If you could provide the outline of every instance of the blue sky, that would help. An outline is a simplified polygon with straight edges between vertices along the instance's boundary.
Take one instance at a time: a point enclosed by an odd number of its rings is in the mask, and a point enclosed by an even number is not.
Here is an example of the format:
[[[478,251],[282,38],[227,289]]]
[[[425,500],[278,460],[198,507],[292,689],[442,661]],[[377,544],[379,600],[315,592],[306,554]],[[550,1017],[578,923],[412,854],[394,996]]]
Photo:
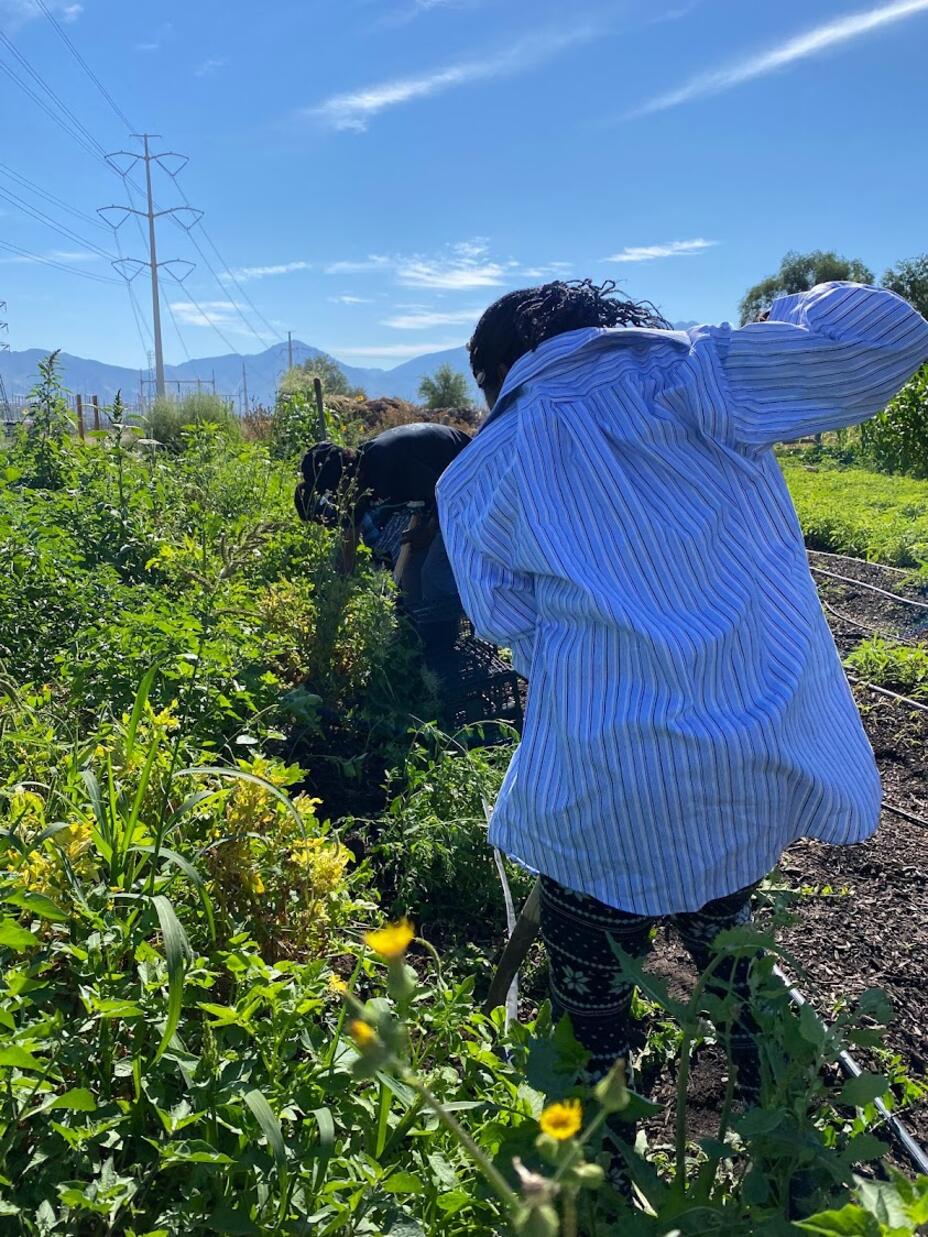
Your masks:
[[[164,326],[166,359],[254,351],[287,331],[354,364],[384,366],[465,341],[479,311],[505,289],[563,275],[616,279],[629,294],[654,300],[672,320],[733,318],[744,287],[772,271],[787,248],[833,247],[881,271],[894,260],[928,250],[925,119],[928,114],[928,0],[443,0],[197,0],[43,0],[133,126],[162,134],[156,147],[190,155],[177,184],[156,168],[154,189],[160,207],[189,201],[203,210],[208,238],[161,221],[158,257],[198,263],[184,284],[163,280]],[[0,180],[0,290],[14,348],[42,346],[133,366],[144,364],[151,302],[144,272],[132,284],[143,315],[140,335],[125,288],[98,249],[116,254],[114,234],[93,224],[96,208],[126,201],[123,183],[93,151],[133,148],[131,137],[34,0],[0,0],[0,63],[18,75],[55,115],[63,115],[28,70],[38,73],[82,126],[83,148],[2,71],[0,105],[5,121]],[[140,234],[130,218],[118,234],[122,253],[143,256]],[[22,201],[70,231],[63,235],[22,209]],[[212,262],[219,280],[205,267],[192,238]],[[22,177],[61,200],[39,198]]]

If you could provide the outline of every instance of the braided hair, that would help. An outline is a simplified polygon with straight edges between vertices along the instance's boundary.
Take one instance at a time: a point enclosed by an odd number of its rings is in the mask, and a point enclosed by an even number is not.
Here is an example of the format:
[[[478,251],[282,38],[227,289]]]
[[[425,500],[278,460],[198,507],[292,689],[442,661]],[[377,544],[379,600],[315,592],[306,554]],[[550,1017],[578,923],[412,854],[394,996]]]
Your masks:
[[[536,287],[514,291],[503,296],[488,308],[479,320],[468,346],[472,370],[478,385],[492,387],[501,367],[507,370],[523,355],[555,335],[586,327],[646,327],[670,330],[670,325],[649,301],[637,302],[615,295],[615,281],[606,281],[599,286],[586,279],[573,281],[557,281]]]

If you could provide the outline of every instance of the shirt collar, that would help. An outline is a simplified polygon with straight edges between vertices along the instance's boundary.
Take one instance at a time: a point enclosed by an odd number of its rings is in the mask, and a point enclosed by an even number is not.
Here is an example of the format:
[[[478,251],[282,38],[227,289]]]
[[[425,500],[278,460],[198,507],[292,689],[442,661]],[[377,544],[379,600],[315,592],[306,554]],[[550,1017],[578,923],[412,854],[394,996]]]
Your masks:
[[[484,429],[507,409],[516,393],[524,386],[567,357],[588,346],[601,342],[608,345],[619,345],[650,340],[657,342],[672,342],[689,348],[691,341],[684,332],[637,327],[617,328],[589,327],[559,334],[543,342],[534,350],[523,355],[509,370],[494,408],[480,428]]]

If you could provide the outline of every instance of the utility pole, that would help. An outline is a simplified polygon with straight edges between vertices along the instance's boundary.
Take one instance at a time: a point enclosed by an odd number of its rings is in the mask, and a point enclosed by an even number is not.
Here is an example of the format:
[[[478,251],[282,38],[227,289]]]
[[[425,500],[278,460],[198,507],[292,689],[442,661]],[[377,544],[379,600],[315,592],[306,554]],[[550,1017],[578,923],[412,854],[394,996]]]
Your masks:
[[[292,336],[292,332],[288,330],[288,368],[293,369],[293,359]]]
[[[12,420],[12,412],[7,393],[2,373],[0,373],[0,413],[2,413],[4,420]],[[5,339],[0,342],[0,352],[6,352],[10,350],[10,345]],[[0,332],[8,332],[8,321],[0,321]],[[0,301],[0,313],[5,313],[7,306],[6,301]]]
[[[243,410],[243,414],[247,414],[249,410],[249,406],[247,382],[247,373],[245,363],[243,359],[242,368]]]
[[[129,258],[120,258],[111,264],[130,283],[146,266],[150,270],[154,348],[155,390],[158,397],[166,395],[160,306],[159,269],[179,266],[187,268],[182,276],[169,271],[180,284],[194,268],[194,264],[185,260],[174,259],[159,263],[157,256],[155,220],[163,216],[187,216],[191,222],[185,224],[181,218],[181,226],[189,231],[202,216],[203,212],[187,206],[156,210],[153,193],[151,167],[153,161],[173,178],[187,165],[188,157],[170,151],[151,154],[150,139],[160,136],[146,133],[132,135],[143,142],[143,153],[120,151],[106,156],[107,161],[125,181],[137,163],[143,162],[145,167],[146,210],[139,210],[131,205],[115,205],[99,208],[98,212],[116,232],[131,214],[148,219],[149,261]],[[122,216],[115,223],[106,218],[110,212],[116,212]],[[165,161],[171,159],[180,161],[173,171]],[[119,160],[129,160],[123,166]]]

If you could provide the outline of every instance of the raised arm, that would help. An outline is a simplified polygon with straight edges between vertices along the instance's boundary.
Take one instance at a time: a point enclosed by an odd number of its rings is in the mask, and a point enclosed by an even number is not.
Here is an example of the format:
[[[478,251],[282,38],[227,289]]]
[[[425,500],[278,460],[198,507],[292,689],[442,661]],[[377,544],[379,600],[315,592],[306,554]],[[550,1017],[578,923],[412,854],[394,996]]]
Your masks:
[[[928,323],[905,301],[890,291],[860,285],[834,282],[774,301],[768,320],[737,329],[712,331],[726,382],[730,428],[735,441],[757,448],[861,422],[881,410],[928,356]]]

